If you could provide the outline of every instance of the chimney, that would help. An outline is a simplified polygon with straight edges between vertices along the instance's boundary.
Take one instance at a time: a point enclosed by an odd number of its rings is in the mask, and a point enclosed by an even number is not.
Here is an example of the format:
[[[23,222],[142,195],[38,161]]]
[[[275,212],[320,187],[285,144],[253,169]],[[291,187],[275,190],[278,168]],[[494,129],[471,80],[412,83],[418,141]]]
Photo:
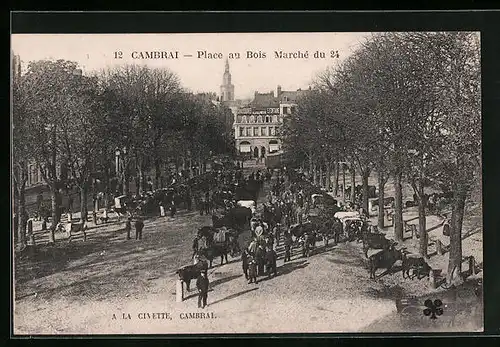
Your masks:
[[[309,90],[311,90],[311,86],[309,86]]]
[[[277,97],[279,98],[281,96],[281,92],[282,90],[280,85],[278,85],[277,88]]]

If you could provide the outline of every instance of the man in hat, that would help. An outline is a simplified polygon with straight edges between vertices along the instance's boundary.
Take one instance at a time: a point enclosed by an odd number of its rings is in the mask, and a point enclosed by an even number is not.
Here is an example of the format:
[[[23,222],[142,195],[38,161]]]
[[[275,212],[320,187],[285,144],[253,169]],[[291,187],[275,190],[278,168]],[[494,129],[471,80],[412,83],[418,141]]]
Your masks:
[[[127,240],[130,240],[131,238],[130,234],[131,232],[131,217],[128,217],[125,225],[125,230],[127,234]]]
[[[286,230],[284,234],[284,238],[285,252],[284,262],[291,261],[291,253],[292,239],[292,235],[290,231],[291,230]]]
[[[196,283],[199,295],[198,296],[198,308],[205,308],[207,305],[207,301],[209,282],[206,271],[201,271]]]
[[[138,238],[139,240],[142,239],[142,231],[144,227],[144,224],[141,218],[138,218],[135,223],[136,234],[135,237],[136,241]]]
[[[280,223],[276,223],[276,225],[273,230],[273,235],[276,241],[276,245],[279,246],[281,234],[281,225]]]
[[[199,238],[200,237],[196,236],[193,241],[192,247],[193,253],[192,255],[192,259],[194,259],[198,252],[199,246]]]
[[[259,218],[258,223],[255,229],[255,235],[257,238],[261,238],[264,232],[264,230],[263,225],[261,220]]]

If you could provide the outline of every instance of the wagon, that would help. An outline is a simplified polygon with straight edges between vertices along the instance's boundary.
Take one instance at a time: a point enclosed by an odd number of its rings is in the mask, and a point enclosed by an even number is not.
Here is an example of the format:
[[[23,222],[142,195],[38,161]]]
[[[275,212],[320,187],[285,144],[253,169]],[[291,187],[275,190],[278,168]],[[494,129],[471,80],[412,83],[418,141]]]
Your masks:
[[[359,213],[360,212],[355,211],[349,212],[339,211],[334,214],[334,217],[343,220],[341,219],[350,218],[359,218],[361,217]]]
[[[114,200],[114,208],[116,209],[120,209],[125,207],[125,203],[127,203],[129,199],[127,196],[128,195],[120,195],[122,196],[115,197]]]
[[[328,206],[337,205],[337,200],[327,193],[323,193],[321,194],[313,194],[311,195],[311,199],[313,206],[320,206],[318,205]]]
[[[239,200],[237,203],[238,206],[242,207],[246,207],[251,209],[253,215],[256,211],[256,209],[255,202],[252,200]]]

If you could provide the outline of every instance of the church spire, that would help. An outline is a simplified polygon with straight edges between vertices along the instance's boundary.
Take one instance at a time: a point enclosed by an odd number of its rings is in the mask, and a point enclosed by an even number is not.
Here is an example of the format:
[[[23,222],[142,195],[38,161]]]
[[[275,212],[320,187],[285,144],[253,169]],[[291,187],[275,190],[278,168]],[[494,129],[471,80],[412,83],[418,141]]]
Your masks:
[[[234,86],[231,82],[231,74],[229,70],[229,62],[227,58],[226,57],[225,66],[225,70],[223,75],[223,79],[221,87],[221,101],[233,101],[234,99]]]

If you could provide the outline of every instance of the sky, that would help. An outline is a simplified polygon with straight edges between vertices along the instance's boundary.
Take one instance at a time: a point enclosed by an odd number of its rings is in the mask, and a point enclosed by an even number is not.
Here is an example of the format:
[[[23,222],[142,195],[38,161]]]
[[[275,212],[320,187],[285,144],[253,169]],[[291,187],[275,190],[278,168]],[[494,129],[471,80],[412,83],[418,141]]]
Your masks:
[[[316,75],[330,66],[334,66],[350,55],[369,33],[205,33],[201,34],[54,34],[50,35],[32,34],[15,34],[11,36],[11,47],[14,54],[19,55],[24,68],[29,61],[45,59],[63,59],[77,62],[87,76],[102,69],[125,64],[145,64],[152,67],[166,67],[177,74],[183,87],[193,92],[215,92],[219,96],[226,57],[231,53],[240,53],[240,59],[229,59],[230,70],[236,99],[251,98],[256,90],[262,93],[273,91],[281,84],[282,90],[307,89]],[[150,51],[178,52],[178,59],[134,59],[139,52]],[[309,53],[308,58],[279,59],[275,57],[275,51]],[[220,53],[223,58],[198,58],[198,52]],[[266,54],[265,58],[247,58],[247,51]],[[316,51],[325,52],[325,58],[313,58]],[[115,52],[122,51],[122,59],[115,58]],[[338,57],[331,58],[331,51],[338,51]]]

